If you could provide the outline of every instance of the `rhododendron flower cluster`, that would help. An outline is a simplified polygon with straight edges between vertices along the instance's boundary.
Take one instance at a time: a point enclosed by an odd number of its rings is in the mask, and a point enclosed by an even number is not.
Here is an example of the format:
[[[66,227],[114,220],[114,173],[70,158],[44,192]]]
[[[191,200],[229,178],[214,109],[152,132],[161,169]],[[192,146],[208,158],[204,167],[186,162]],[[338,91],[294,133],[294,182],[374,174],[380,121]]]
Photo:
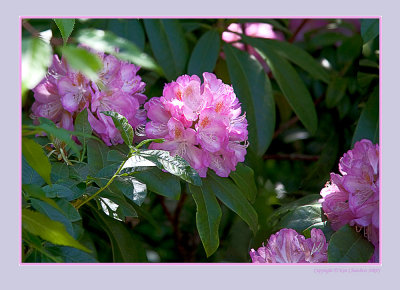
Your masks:
[[[253,263],[320,263],[327,262],[327,254],[328,244],[323,233],[320,229],[313,228],[311,231],[311,237],[307,239],[302,235],[298,234],[294,229],[282,229],[278,232],[270,237],[266,246],[262,245],[257,251],[251,248],[250,255]]]
[[[364,139],[356,143],[353,149],[344,154],[339,163],[339,170],[340,174],[331,173],[331,178],[329,183],[321,190],[322,202],[322,207],[333,229],[337,230],[344,225],[348,224],[364,230],[365,235],[375,247],[375,253],[371,261],[377,262],[378,255],[379,235],[379,145],[375,145],[369,140]]]
[[[248,136],[246,114],[241,115],[241,106],[231,86],[225,84],[213,74],[203,73],[204,83],[202,84],[200,79],[197,75],[190,76],[186,75],[180,76],[177,80],[165,85],[162,96],[150,99],[145,105],[147,115],[150,120],[146,125],[145,131],[148,138],[164,138],[166,142],[150,144],[149,148],[169,151],[172,156],[178,155],[184,158],[198,172],[201,177],[206,177],[207,168],[213,169],[220,177],[228,177],[231,171],[235,171],[237,162],[243,162],[246,151]]]
[[[59,127],[69,130],[74,130],[74,120],[77,114],[86,108],[88,112],[88,120],[95,133],[108,145],[123,143],[123,139],[113,123],[112,118],[100,113],[104,111],[115,111],[123,115],[134,128],[146,122],[146,114],[144,110],[140,110],[139,106],[144,103],[147,97],[143,95],[145,84],[137,74],[139,67],[127,62],[121,61],[111,55],[97,53],[103,64],[103,68],[98,74],[98,80],[93,82],[80,73],[69,67],[65,59],[60,60],[57,55],[53,55],[53,61],[45,78],[33,89],[35,101],[32,107],[32,118],[43,117],[50,119]]]

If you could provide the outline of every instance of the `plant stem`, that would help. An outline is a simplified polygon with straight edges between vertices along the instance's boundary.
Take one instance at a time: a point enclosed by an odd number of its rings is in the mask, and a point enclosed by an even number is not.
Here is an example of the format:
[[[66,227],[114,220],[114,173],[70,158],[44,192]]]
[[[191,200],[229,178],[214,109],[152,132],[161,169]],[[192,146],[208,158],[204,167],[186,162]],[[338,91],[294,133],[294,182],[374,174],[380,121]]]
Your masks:
[[[107,183],[106,185],[102,187],[95,193],[88,198],[86,199],[81,203],[75,206],[77,210],[83,205],[85,204],[96,197],[96,196],[104,190],[112,183],[115,178],[119,176],[119,174],[127,160],[125,160],[120,166],[118,169]]]

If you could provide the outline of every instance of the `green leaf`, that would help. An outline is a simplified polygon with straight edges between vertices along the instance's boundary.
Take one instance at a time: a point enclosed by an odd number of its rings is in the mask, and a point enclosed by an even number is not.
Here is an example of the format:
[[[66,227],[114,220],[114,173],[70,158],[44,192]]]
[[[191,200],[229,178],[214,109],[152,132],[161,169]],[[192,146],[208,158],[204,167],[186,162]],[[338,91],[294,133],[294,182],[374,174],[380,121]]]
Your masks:
[[[202,35],[196,44],[192,52],[188,65],[188,74],[191,75],[195,74],[201,77],[203,72],[213,72],[218,58],[220,46],[220,36],[217,30],[210,30]]]
[[[82,245],[77,241],[66,231],[65,227],[61,222],[53,221],[41,213],[32,211],[27,209],[22,209],[22,227],[29,232],[35,235],[39,236],[43,239],[48,241],[54,244],[59,245],[69,246],[80,249],[87,252],[91,251]]]
[[[79,213],[76,209],[71,203],[64,199],[60,198],[61,199],[56,199],[56,203],[64,215],[69,221],[74,222],[78,221],[82,219]]]
[[[141,182],[146,184],[148,189],[153,192],[164,196],[173,199],[178,200],[180,196],[181,192],[181,188],[179,179],[175,176],[168,173],[162,172],[161,170],[154,168],[144,171],[138,172],[134,174],[134,177]]]
[[[102,142],[97,141],[93,140],[89,140],[87,146],[87,155],[89,168],[89,172],[91,175],[95,175],[98,171],[110,164],[110,162],[108,162],[107,157],[109,150],[107,146]]]
[[[155,63],[154,59],[145,53],[134,44],[127,40],[123,38],[115,36],[113,33],[107,31],[92,29],[84,29],[79,31],[77,38],[78,42],[83,44],[97,51],[105,52],[113,55],[117,57],[122,60],[129,61],[143,68],[154,71],[162,75],[162,69]]]
[[[45,182],[41,176],[28,164],[24,156],[22,154],[22,173],[21,171],[22,177],[22,184],[35,184],[40,186],[44,184]]]
[[[39,185],[35,184],[23,184],[22,187],[23,192],[25,192],[31,199],[31,197],[39,199],[45,202],[58,209],[60,209],[59,208],[56,202],[53,200],[47,197],[45,191]]]
[[[352,141],[352,147],[358,141],[362,139],[369,139],[375,144],[379,142],[379,88],[375,86],[375,89],[369,98],[362,111],[355,130]]]
[[[353,61],[361,54],[362,50],[362,40],[360,36],[361,35],[356,34],[353,36],[345,39],[338,49],[337,52],[337,57],[338,61],[344,64],[351,65],[352,65]]]
[[[348,80],[348,79],[341,77],[334,77],[330,83],[329,82],[326,94],[326,104],[328,108],[332,108],[336,106],[342,99],[345,94],[347,88]]]
[[[236,170],[231,172],[230,176],[241,191],[244,196],[251,202],[255,200],[257,193],[257,189],[254,177],[254,173],[253,169],[247,166],[242,163],[238,163],[236,167]]]
[[[51,175],[51,164],[43,150],[41,146],[31,139],[26,138],[22,138],[22,152],[24,156],[27,163],[47,182],[45,183],[51,184],[50,173]]]
[[[98,77],[98,73],[102,68],[103,64],[99,57],[96,55],[83,48],[76,47],[72,46],[66,46],[62,48],[62,54],[68,63],[70,67],[82,73],[86,76],[93,81],[96,81]]]
[[[140,182],[131,176],[120,176],[115,178],[113,182],[109,186],[109,190],[116,193],[121,193],[134,202],[140,206],[143,202],[147,194],[147,185]],[[96,182],[101,187],[105,186],[108,181],[114,174],[119,166],[119,164],[112,164],[100,170],[96,175]]]
[[[222,215],[222,212],[218,202],[213,192],[208,184],[203,184],[202,188],[190,185],[189,186],[190,190],[197,207],[196,216],[196,225],[203,245],[206,252],[207,257],[211,256],[219,247],[219,235],[218,230]]]
[[[196,170],[193,169],[188,163],[188,162],[181,157],[177,155],[172,157],[168,151],[156,150],[143,150],[128,159],[123,168],[122,173],[128,173],[139,166],[156,166],[159,168],[179,177],[184,180],[195,185],[200,186],[201,184],[201,179]]]
[[[316,131],[318,121],[316,112],[311,95],[303,82],[293,67],[283,58],[268,46],[256,39],[251,43],[264,54],[267,62],[280,88],[294,111],[308,131],[313,135]]]
[[[248,44],[260,49],[261,50],[260,46],[267,46],[276,53],[281,56],[294,63],[310,74],[314,78],[322,81],[328,84],[329,80],[329,74],[325,68],[319,63],[307,52],[301,48],[293,44],[286,42],[270,39],[253,38],[249,37],[243,37],[243,41]]]
[[[33,198],[29,200],[31,201],[31,205],[39,212],[46,215],[47,216],[52,220],[60,222],[64,225],[67,231],[71,236],[75,237],[75,234],[71,221],[67,219],[65,215],[60,210],[58,204],[56,208],[46,202]]]
[[[74,29],[75,19],[54,19],[55,22],[60,31],[62,37],[65,45],[67,42],[69,37]]]
[[[87,135],[91,135],[92,133],[92,128],[88,120],[88,113],[86,107],[84,110],[79,113],[76,117],[74,127],[75,125],[75,131]],[[77,138],[82,144],[83,148],[83,152],[85,152],[87,143],[89,139],[89,138],[85,136],[81,136]],[[82,153],[82,156],[84,156],[84,153]]]
[[[275,127],[275,109],[274,100],[270,83],[259,62],[251,58],[249,54],[226,44],[224,47],[229,74],[234,89],[246,113],[246,117],[249,123],[249,137],[250,145],[259,156],[263,155],[271,142]]]
[[[122,262],[126,263],[131,262],[147,262],[146,255],[142,245],[135,236],[132,230],[128,229],[125,224],[107,216],[101,212],[100,212],[92,208],[92,212],[97,221],[98,221],[107,234],[110,240],[112,249],[113,257],[113,262]]]
[[[47,68],[51,65],[52,61],[52,50],[50,45],[44,41],[38,38],[29,38],[27,39],[23,39],[21,45],[22,45],[21,52],[21,94],[25,95],[26,91],[35,87],[45,76],[47,72]]]
[[[121,164],[126,158],[126,156],[117,150],[110,150],[107,155],[107,161],[115,163],[119,163]]]
[[[53,185],[48,185],[42,188],[42,189],[45,193],[47,197],[52,198],[58,197],[59,198],[65,198],[70,201],[71,200],[73,200],[75,196],[75,192],[73,191],[69,188],[63,185],[59,184],[51,184]]]
[[[207,178],[203,179],[203,183],[205,187],[210,189],[217,197],[220,200],[229,208],[233,211],[247,223],[250,227],[254,234],[256,233],[258,225],[258,220],[257,213],[248,201],[241,191],[230,179],[226,178],[222,178],[213,173],[209,171]]]
[[[140,142],[136,147],[138,149],[147,144],[153,142],[158,143],[162,143],[166,140],[165,139],[159,138],[157,139],[147,139]]]
[[[146,30],[153,53],[157,61],[161,66],[165,74],[166,78],[170,81],[175,79],[184,73],[188,56],[188,49],[186,40],[181,26],[179,20],[175,19],[144,19],[145,30]]]
[[[122,115],[116,112],[110,111],[103,111],[101,113],[112,118],[113,121],[115,126],[119,131],[123,140],[124,140],[125,144],[131,147],[132,145],[134,134],[132,126],[128,123],[127,119]]]
[[[116,35],[123,38],[125,37],[128,40],[132,42],[141,50],[143,50],[145,45],[145,35],[142,26],[139,21],[139,19],[108,19],[108,30],[112,32]]]
[[[98,261],[93,257],[87,253],[82,251],[75,248],[68,247],[62,246],[49,246],[45,248],[52,254],[58,257],[62,257],[63,261],[63,263],[98,263]]]
[[[332,235],[329,243],[328,250],[328,263],[366,263],[371,257],[374,251],[374,246],[358,232],[353,228],[348,225],[345,225]]]
[[[116,192],[113,191],[109,188],[100,193],[100,203],[102,207],[104,213],[113,218],[122,221],[124,221],[126,217],[138,217],[136,209],[132,204],[128,202],[124,196],[120,191]]]
[[[379,19],[362,19],[360,20],[361,24],[361,34],[363,41],[364,44],[368,42],[373,39],[379,35]]]
[[[291,228],[295,230],[300,233],[308,230],[314,228],[320,228],[326,226],[327,222],[322,220],[323,215],[322,210],[321,204],[317,201],[310,204],[299,206],[286,214],[280,217],[279,221],[274,228],[274,232],[280,229],[285,228]]]

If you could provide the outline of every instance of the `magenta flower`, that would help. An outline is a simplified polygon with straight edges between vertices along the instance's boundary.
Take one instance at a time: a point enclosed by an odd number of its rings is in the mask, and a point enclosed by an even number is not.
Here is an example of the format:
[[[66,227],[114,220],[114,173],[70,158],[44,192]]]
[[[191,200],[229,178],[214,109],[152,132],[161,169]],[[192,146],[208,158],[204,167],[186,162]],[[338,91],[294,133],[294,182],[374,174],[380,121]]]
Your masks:
[[[99,136],[108,146],[124,142],[113,122],[112,118],[104,115],[101,111],[115,111],[123,115],[134,128],[144,125],[147,118],[145,110],[138,108],[148,99],[144,94],[145,83],[141,81],[141,77],[136,74],[140,68],[132,64],[119,60],[111,55],[95,52],[103,62],[103,68],[98,74],[98,79],[95,83],[69,67],[65,60],[60,61],[55,54],[47,75],[38,86],[33,89],[35,101],[32,107],[32,118],[45,117],[55,122],[57,126],[70,130],[74,129],[74,120],[77,114],[87,107],[88,113],[88,120],[92,127],[95,134]]]
[[[267,246],[263,246],[256,251],[251,248],[250,255],[253,263],[320,263],[327,262],[327,252],[328,246],[323,232],[319,229],[312,228],[311,233],[311,238],[306,239],[303,235],[298,234],[294,229],[283,229],[272,235],[268,241]]]
[[[192,167],[196,169],[201,177],[205,177],[208,168],[214,170],[218,176],[226,177],[235,170],[237,162],[243,162],[246,151],[248,134],[247,129],[247,122],[245,115],[241,116],[241,107],[232,87],[225,84],[212,73],[203,73],[204,82],[202,85],[198,76],[182,75],[176,81],[165,85],[162,96],[150,99],[144,106],[147,111],[147,116],[150,120],[146,125],[146,136],[150,138],[165,138],[165,143],[151,143],[149,149],[160,149],[170,151],[173,156],[178,155],[184,158]]]
[[[379,145],[375,145],[369,140],[363,139],[355,144],[353,149],[344,154],[339,163],[339,170],[341,175],[331,173],[331,179],[329,184],[321,190],[322,201],[322,207],[326,216],[331,223],[334,230],[337,230],[345,224],[363,229],[366,237],[372,242],[377,250],[379,243]],[[376,261],[378,260],[376,251],[374,255]]]
[[[51,120],[59,127],[69,130],[74,130],[72,114],[64,108],[58,88],[58,81],[67,75],[67,68],[65,64],[59,60],[58,56],[54,54],[52,64],[49,68],[48,74],[46,76],[33,90],[35,101],[32,106],[32,112],[31,117],[34,119],[41,117],[47,118]]]

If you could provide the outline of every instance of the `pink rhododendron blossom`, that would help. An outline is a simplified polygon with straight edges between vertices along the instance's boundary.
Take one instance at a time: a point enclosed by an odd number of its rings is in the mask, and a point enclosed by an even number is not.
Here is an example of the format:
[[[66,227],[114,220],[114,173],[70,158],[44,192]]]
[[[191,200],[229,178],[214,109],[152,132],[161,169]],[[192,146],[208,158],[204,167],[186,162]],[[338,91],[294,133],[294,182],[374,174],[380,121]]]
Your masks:
[[[143,94],[145,85],[137,74],[140,68],[127,62],[121,61],[111,55],[94,52],[99,56],[103,64],[102,70],[98,74],[98,80],[93,82],[80,73],[70,68],[64,58],[60,61],[57,55],[53,56],[53,61],[45,78],[33,89],[35,101],[32,107],[32,118],[43,117],[50,119],[58,126],[70,130],[74,130],[74,120],[77,114],[86,108],[88,112],[88,120],[96,134],[108,145],[123,143],[123,139],[113,123],[112,118],[104,115],[101,111],[115,111],[124,116],[133,127],[143,126],[147,118],[145,110],[139,108],[148,98]]]
[[[184,158],[192,167],[196,169],[201,177],[206,177],[207,168],[211,168],[221,177],[228,177],[230,172],[235,170],[237,162],[243,162],[246,151],[248,135],[246,115],[241,115],[241,109],[240,104],[231,86],[225,84],[212,73],[203,73],[204,80],[203,84],[197,75],[190,76],[186,75],[181,76],[175,81],[165,85],[162,96],[150,99],[144,106],[147,111],[147,116],[150,120],[146,125],[146,136],[150,138],[165,138],[166,142],[150,144],[149,148],[170,151],[173,156],[178,155]]]
[[[250,255],[253,263],[320,263],[327,262],[327,252],[328,246],[323,232],[319,229],[312,228],[311,233],[311,237],[307,239],[302,235],[298,234],[294,229],[283,229],[270,237],[266,246],[262,245],[257,251],[251,248]]]
[[[325,188],[321,189],[322,203],[322,207],[326,216],[331,223],[333,229],[337,230],[345,224],[363,229],[365,235],[377,249],[379,245],[379,145],[375,145],[369,140],[363,139],[355,144],[353,149],[344,154],[339,163],[339,170],[342,175],[331,173],[330,181]],[[374,261],[378,261],[377,251],[374,252]]]
[[[261,57],[253,47],[249,45],[245,46],[245,44],[238,42],[242,38],[237,34],[232,32],[243,33],[247,36],[261,38],[275,39],[280,40],[284,40],[284,37],[282,33],[274,30],[272,25],[265,23],[245,23],[243,24],[233,23],[228,26],[227,31],[224,31],[222,35],[222,40],[228,43],[233,43],[232,45],[242,50],[247,50],[250,54],[255,56],[256,58],[261,59]],[[244,27],[244,32],[242,31]]]

